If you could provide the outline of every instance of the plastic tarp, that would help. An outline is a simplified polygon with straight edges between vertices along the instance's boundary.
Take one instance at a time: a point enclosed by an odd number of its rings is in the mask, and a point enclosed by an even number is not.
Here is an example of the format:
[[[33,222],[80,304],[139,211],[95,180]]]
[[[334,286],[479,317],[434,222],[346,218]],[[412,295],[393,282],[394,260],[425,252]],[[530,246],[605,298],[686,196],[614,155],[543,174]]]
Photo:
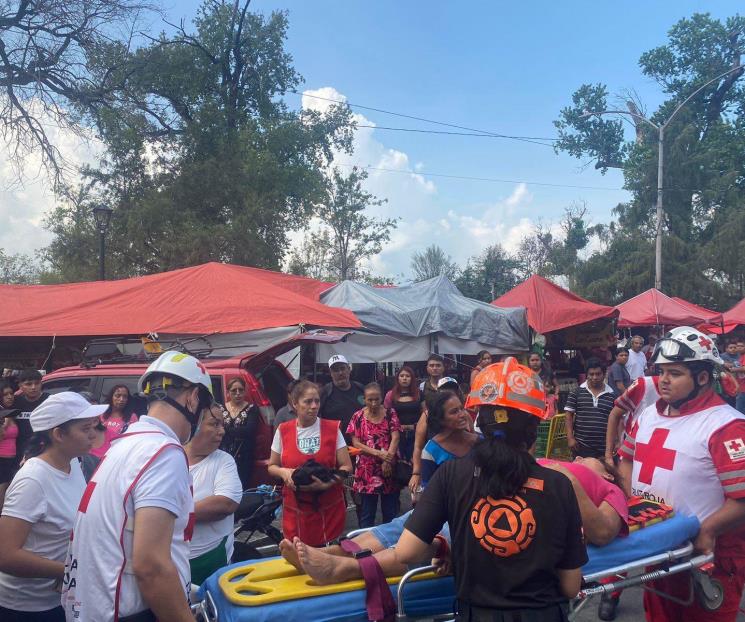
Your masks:
[[[658,290],[652,288],[616,306],[619,314],[618,327],[651,326],[684,326],[688,325],[695,326],[704,323],[720,323],[722,315],[703,309],[699,311],[692,303],[676,301]]]
[[[3,301],[3,312],[0,318],[0,336],[64,336],[141,335],[153,332],[177,334],[209,335],[250,331],[287,326],[305,325],[323,327],[354,328],[362,325],[349,310],[327,307],[316,299],[329,284],[300,277],[229,264],[209,263],[201,265],[147,276],[119,280],[36,286],[0,285],[0,297]]]
[[[529,332],[524,308],[498,308],[492,305],[464,297],[446,277],[441,276],[422,282],[400,287],[376,288],[363,284],[347,281],[341,283],[321,294],[321,301],[328,305],[352,310],[366,330],[375,335],[385,337],[377,341],[370,339],[370,346],[377,344],[388,351],[385,357],[369,355],[374,360],[418,360],[426,358],[428,352],[434,349],[438,339],[442,340],[439,352],[470,354],[486,348],[496,353],[525,351],[529,345]],[[334,348],[341,353],[346,345],[349,353],[357,340],[361,343],[366,339],[358,333],[349,337],[346,344],[339,344]]]
[[[565,289],[538,275],[534,275],[491,303],[499,307],[508,307],[523,306],[527,309],[528,323],[537,332],[543,334],[605,318],[613,318],[618,314],[613,307],[593,303]]]

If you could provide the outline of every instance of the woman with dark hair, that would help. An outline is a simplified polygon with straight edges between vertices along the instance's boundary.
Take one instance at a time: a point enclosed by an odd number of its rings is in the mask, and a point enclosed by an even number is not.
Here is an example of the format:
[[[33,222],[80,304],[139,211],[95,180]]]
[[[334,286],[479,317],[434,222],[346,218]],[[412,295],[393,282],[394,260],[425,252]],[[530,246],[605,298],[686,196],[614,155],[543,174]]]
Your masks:
[[[364,390],[365,407],[353,414],[346,433],[352,435],[352,445],[360,451],[355,468],[353,490],[361,495],[362,503],[359,524],[361,528],[374,526],[379,496],[383,522],[389,522],[397,515],[400,490],[393,477],[393,468],[395,464],[399,439],[399,421],[395,411],[386,409],[382,406],[380,386],[376,383],[369,383]]]
[[[134,413],[131,408],[131,398],[129,389],[126,385],[120,384],[113,387],[107,396],[105,402],[107,409],[101,417],[101,421],[104,427],[111,429],[118,435],[122,434],[125,430],[127,426],[138,421],[138,417]]]
[[[15,398],[14,393],[13,387],[9,383],[5,382],[0,382],[0,409],[9,409],[13,408]]]
[[[319,418],[320,400],[319,386],[304,379],[296,384],[290,397],[297,418],[280,424],[273,438],[268,471],[269,475],[283,481],[283,505],[282,530],[285,537],[291,540],[296,536],[312,546],[324,546],[342,534],[346,517],[346,506],[341,478],[337,476],[323,482],[317,476],[311,476],[311,484],[297,485],[292,475],[311,460],[326,468],[350,473],[352,469],[351,459],[337,420]]]
[[[19,431],[15,418],[21,411],[13,410],[14,394],[12,387],[6,383],[0,383],[0,510],[2,510],[6,490],[19,466],[17,442]]]
[[[437,395],[432,404],[428,417],[428,425],[434,435],[426,444],[422,452],[421,473],[421,485],[426,486],[436,470],[443,463],[451,459],[465,456],[470,452],[480,436],[471,431],[471,416],[464,408],[460,398],[454,393],[450,391],[443,391]]]
[[[228,399],[224,416],[225,435],[220,449],[232,455],[236,463],[241,481],[244,489],[251,487],[254,467],[255,441],[259,423],[259,413],[256,406],[246,400],[246,383],[241,377],[233,377],[227,384]]]
[[[400,425],[400,439],[398,451],[399,457],[407,463],[411,463],[414,447],[415,429],[422,411],[419,388],[416,382],[416,377],[413,369],[409,366],[402,366],[396,377],[394,387],[386,395],[382,405],[387,409],[394,409],[398,417]]]
[[[475,622],[508,618],[544,622],[567,621],[568,599],[576,596],[581,584],[581,567],[588,561],[582,537],[582,521],[572,485],[564,475],[538,465],[529,452],[536,440],[539,421],[545,417],[545,395],[538,380],[531,370],[510,357],[498,365],[491,366],[477,377],[466,405],[479,407],[479,426],[485,436],[465,458],[448,461],[439,468],[427,487],[409,519],[395,549],[396,558],[402,564],[418,563],[446,522],[450,524],[453,553],[451,557],[457,590],[457,620]],[[449,557],[441,550],[438,558]]]
[[[60,603],[59,587],[62,583],[65,559],[75,516],[86,485],[77,458],[87,453],[91,447],[94,425],[106,407],[89,404],[82,396],[71,392],[61,392],[50,397],[30,414],[30,422],[33,434],[29,439],[26,461],[15,476],[8,490],[0,521],[0,617],[3,622],[64,622],[65,616]]]
[[[476,377],[479,373],[493,362],[492,356],[487,350],[482,350],[477,353],[477,362],[476,366],[472,370],[470,376],[470,384],[474,384],[473,383]]]

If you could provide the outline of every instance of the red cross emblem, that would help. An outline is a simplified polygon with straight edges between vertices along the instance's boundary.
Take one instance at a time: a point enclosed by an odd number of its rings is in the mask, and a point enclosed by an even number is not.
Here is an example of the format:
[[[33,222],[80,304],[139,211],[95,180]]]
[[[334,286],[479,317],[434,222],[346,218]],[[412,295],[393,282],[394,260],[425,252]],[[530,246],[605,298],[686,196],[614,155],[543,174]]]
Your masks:
[[[641,467],[638,478],[640,482],[651,485],[656,467],[672,471],[677,451],[664,447],[664,444],[669,434],[670,430],[666,429],[656,429],[651,436],[648,443],[636,443],[634,454],[634,460],[640,463]]]
[[[701,347],[706,349],[707,350],[711,350],[712,342],[712,341],[707,338],[702,336],[699,340],[699,343]]]
[[[743,448],[743,446],[738,440],[734,440],[728,443],[727,442],[727,447],[733,451],[736,452]]]

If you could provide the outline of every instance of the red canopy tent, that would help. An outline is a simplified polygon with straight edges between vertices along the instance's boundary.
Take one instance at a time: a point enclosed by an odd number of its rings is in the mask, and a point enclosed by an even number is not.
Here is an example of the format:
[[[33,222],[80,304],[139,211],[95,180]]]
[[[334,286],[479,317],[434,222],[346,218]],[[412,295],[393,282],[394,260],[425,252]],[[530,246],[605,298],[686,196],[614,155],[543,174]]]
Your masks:
[[[151,332],[200,335],[242,332],[303,324],[308,326],[351,328],[362,326],[352,312],[324,305],[318,301],[318,294],[332,285],[311,279],[229,264],[209,263],[202,265],[146,276],[121,280],[38,286],[0,285],[0,297],[3,301],[3,312],[0,318],[0,337],[58,336],[143,335]]]
[[[745,325],[745,298],[727,311],[721,314],[722,320],[722,324],[708,324],[701,328],[710,332],[722,334],[730,332],[741,325]]]
[[[611,318],[617,315],[617,311],[612,307],[597,304],[584,299],[540,276],[534,275],[491,303],[500,307],[517,307],[522,306],[527,309],[528,323],[533,330],[543,334],[605,318]]]
[[[699,325],[703,323],[717,323],[721,321],[722,315],[682,300],[676,300],[653,288],[646,291],[614,307],[620,312],[618,323],[618,327],[653,326],[671,325],[669,326]]]

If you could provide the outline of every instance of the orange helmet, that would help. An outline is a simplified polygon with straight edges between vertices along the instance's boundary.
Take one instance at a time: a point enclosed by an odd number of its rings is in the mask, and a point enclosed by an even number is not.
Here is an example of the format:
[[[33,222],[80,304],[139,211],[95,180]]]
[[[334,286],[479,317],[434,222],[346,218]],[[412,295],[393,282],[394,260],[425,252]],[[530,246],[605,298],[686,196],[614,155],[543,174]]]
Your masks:
[[[528,413],[541,419],[546,419],[548,415],[546,407],[544,386],[539,376],[528,367],[519,364],[514,357],[509,357],[501,362],[489,365],[475,377],[465,404],[466,408],[482,406],[499,406],[516,409]]]

